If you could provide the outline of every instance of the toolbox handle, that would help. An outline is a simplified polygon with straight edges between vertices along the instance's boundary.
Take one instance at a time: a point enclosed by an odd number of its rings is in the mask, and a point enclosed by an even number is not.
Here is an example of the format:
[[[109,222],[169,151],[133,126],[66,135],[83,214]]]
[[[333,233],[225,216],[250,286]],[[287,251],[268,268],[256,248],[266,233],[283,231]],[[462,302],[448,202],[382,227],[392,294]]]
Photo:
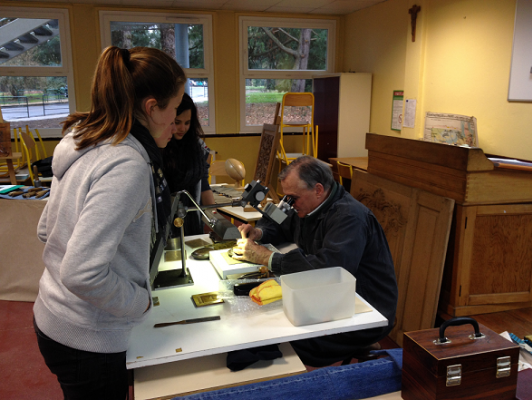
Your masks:
[[[475,334],[468,337],[471,339],[481,339],[486,336],[480,332],[478,322],[474,318],[468,317],[456,317],[446,321],[440,326],[439,331],[439,338],[433,342],[436,344],[447,344],[452,342],[445,336],[445,330],[450,326],[459,326],[467,324],[471,324],[475,330]]]

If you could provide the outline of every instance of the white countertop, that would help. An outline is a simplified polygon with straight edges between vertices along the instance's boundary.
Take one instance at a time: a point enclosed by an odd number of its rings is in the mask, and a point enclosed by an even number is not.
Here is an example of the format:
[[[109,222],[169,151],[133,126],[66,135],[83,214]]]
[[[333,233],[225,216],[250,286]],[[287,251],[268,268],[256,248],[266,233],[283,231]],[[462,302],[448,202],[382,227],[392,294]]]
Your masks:
[[[126,360],[127,368],[131,369],[226,352],[241,349],[285,342],[343,332],[366,329],[387,325],[387,320],[362,299],[358,299],[359,305],[366,304],[362,308],[372,308],[369,312],[357,313],[351,318],[317,324],[295,327],[286,317],[282,307],[282,301],[275,302],[262,307],[258,306],[248,298],[228,299],[227,303],[200,307],[196,307],[191,299],[192,295],[220,290],[219,277],[209,260],[200,261],[188,257],[187,266],[194,280],[194,285],[156,290],[151,295],[158,298],[160,305],[155,306],[145,321],[133,329]],[[177,325],[161,328],[153,328],[153,324],[219,315],[221,320],[184,325]],[[159,270],[165,270],[179,262],[166,263],[162,261]],[[186,237],[184,242],[196,238],[201,238],[209,242],[208,235]],[[187,254],[191,254],[193,249],[187,248]]]

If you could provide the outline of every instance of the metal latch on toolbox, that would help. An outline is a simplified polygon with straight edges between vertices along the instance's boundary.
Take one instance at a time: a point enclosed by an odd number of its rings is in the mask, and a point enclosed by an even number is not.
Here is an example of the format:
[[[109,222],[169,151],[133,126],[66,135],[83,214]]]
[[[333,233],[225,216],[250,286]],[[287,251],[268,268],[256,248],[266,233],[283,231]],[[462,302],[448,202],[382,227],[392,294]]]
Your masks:
[[[452,386],[458,386],[462,383],[461,382],[462,364],[455,364],[447,366],[447,374],[446,385],[447,387]]]
[[[497,358],[496,378],[508,377],[511,373],[511,357],[509,356],[503,356],[505,357],[501,357]]]

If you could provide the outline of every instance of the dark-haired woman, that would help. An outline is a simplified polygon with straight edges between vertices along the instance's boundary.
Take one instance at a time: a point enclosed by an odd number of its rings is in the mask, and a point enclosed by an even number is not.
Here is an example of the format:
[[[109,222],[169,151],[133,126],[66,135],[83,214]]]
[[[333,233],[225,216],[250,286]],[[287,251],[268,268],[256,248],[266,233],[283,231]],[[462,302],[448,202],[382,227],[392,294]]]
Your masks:
[[[208,170],[209,166],[206,160],[210,151],[201,138],[203,133],[198,116],[197,108],[190,96],[185,93],[178,109],[175,121],[176,129],[168,146],[163,150],[164,172],[167,179],[172,193],[182,190],[187,190],[198,204],[205,205],[214,205],[214,197],[208,181]],[[195,235],[203,233],[203,226],[199,212],[189,211],[185,219],[184,228],[185,235]],[[193,204],[186,195],[182,195],[180,199],[184,205],[194,209]]]
[[[39,348],[49,368],[57,377],[66,399],[125,399],[127,394],[126,351],[131,330],[145,318],[150,308],[149,261],[152,232],[160,232],[170,213],[170,194],[162,172],[162,159],[159,148],[165,147],[171,137],[171,126],[184,92],[185,74],[176,61],[161,51],[150,48],[122,49],[108,46],[101,55],[93,79],[90,112],[71,114],[64,123],[63,132],[73,128],[60,142],[54,152],[51,196],[42,214],[38,227],[38,238],[45,243],[43,255],[45,270],[39,284],[39,293],[34,306],[34,319]]]

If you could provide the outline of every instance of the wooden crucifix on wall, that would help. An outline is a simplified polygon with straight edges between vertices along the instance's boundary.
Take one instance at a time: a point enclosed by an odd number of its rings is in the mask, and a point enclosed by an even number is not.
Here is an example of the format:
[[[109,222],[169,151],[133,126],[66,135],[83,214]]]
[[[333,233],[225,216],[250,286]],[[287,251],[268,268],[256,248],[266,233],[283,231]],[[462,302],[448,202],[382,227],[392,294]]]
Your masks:
[[[412,37],[412,42],[415,42],[416,26],[417,15],[421,9],[421,7],[417,5],[413,5],[408,11],[411,17]]]

